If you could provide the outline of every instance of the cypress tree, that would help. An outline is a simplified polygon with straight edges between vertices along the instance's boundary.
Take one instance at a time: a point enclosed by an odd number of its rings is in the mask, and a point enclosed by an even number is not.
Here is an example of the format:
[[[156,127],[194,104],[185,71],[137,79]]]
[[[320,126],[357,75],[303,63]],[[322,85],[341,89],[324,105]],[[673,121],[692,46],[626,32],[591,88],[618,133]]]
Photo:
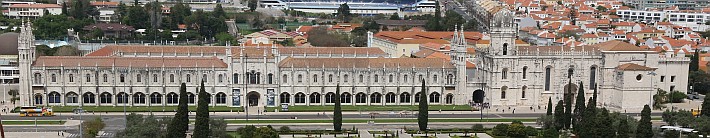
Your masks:
[[[704,101],[703,101],[701,106],[702,106],[701,114],[704,116],[710,117],[710,96],[708,96],[706,95],[704,99]]]
[[[167,133],[166,137],[176,138],[179,137],[186,137],[186,132],[188,129],[188,125],[189,121],[188,116],[188,110],[187,99],[186,84],[182,83],[180,87],[178,103],[178,107],[174,117],[171,121],[172,121],[168,127],[167,129]]]
[[[552,115],[552,97],[551,97],[547,99],[547,115],[550,116]]]
[[[654,136],[654,133],[652,129],[651,116],[650,118],[651,110],[649,106],[650,105],[645,105],[641,113],[641,118],[638,123],[638,125],[636,131],[636,137],[645,138],[650,138]]]
[[[699,53],[700,53],[699,49],[696,49],[692,57],[691,56],[691,61],[689,66],[689,70],[690,72],[697,71],[698,71],[699,67]]]
[[[196,116],[195,120],[194,135],[193,137],[200,138],[208,138],[210,134],[209,123],[209,113],[208,104],[210,95],[205,91],[204,85],[204,81],[202,81],[200,87],[198,95],[199,100],[198,101]]]
[[[342,114],[340,96],[340,88],[338,83],[336,86],[336,90],[334,102],[335,102],[333,119],[333,126],[335,131],[341,131],[342,129]]]
[[[596,136],[603,138],[612,138],[615,136],[615,132],[616,132],[612,126],[612,123],[611,118],[609,114],[609,112],[606,108],[602,108],[600,114],[597,114],[597,116],[598,122],[596,123],[598,127],[597,130],[598,130]]]
[[[582,119],[582,115],[584,114],[584,110],[586,110],[585,103],[584,104],[585,100],[584,94],[585,96],[583,84],[584,83],[580,82],[579,85],[580,86],[577,93],[575,104],[574,112],[574,116],[572,124],[573,124],[574,130],[576,132],[581,131],[579,130],[583,129],[581,124],[580,126],[580,123]]]
[[[555,129],[558,130],[562,129],[564,126],[564,119],[565,121],[564,112],[563,101],[561,100],[559,100],[555,107],[554,117],[555,121]]]
[[[566,93],[564,97],[565,110],[564,113],[564,127],[565,129],[569,129],[571,124],[572,114],[572,88],[572,84],[570,79],[568,82],[568,87]]]
[[[617,131],[617,138],[629,138],[629,126],[628,121],[625,115],[624,118],[620,119],[619,126],[618,124]]]
[[[68,15],[68,11],[69,12],[65,1],[63,4],[62,2],[62,7],[61,12],[62,10],[62,15]]]
[[[418,121],[419,129],[422,131],[427,130],[428,118],[428,109],[427,94],[427,90],[424,79],[422,79],[422,83],[420,96],[418,116]]]

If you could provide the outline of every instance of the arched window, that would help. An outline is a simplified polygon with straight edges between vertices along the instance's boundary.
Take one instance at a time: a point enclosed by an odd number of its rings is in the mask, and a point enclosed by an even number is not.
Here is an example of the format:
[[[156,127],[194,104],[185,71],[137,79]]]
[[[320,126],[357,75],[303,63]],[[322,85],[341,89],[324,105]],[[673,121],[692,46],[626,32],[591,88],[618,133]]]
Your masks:
[[[140,74],[137,74],[136,77],[136,82],[141,82],[142,78]]]
[[[268,83],[269,84],[273,84],[274,80],[273,82],[273,75],[274,74],[270,73],[267,75]]]
[[[411,101],[411,95],[409,93],[405,92],[401,94],[400,95],[400,103],[410,103]]]
[[[188,92],[187,95],[188,101],[187,99],[188,103],[189,104],[194,104],[195,103],[195,99],[196,95],[190,92]]]
[[[103,92],[105,93],[101,93],[100,96],[100,103],[104,104],[108,103],[112,103],[112,94],[107,92]]]
[[[355,97],[356,97],[356,103],[366,103],[367,95],[361,92],[359,93],[357,93]]]
[[[414,102],[417,103],[419,102],[421,98],[420,99],[421,95],[421,92],[417,92],[414,97],[415,101],[414,99]]]
[[[178,104],[179,102],[179,95],[173,92],[169,92],[171,93],[168,93],[166,97],[167,101],[167,104]]]
[[[374,82],[378,82],[379,77],[376,73],[374,76]]]
[[[52,82],[56,82],[56,74],[51,74],[51,80]]]
[[[290,94],[286,92],[284,92],[280,94],[280,103],[290,103]]]
[[[220,74],[218,76],[218,82],[221,83],[223,82],[223,76],[224,75]]]
[[[313,76],[313,82],[318,82],[318,77],[315,73]]]
[[[306,97],[304,93],[299,92],[299,93],[296,94],[294,98],[295,99],[295,103],[305,103],[305,99]]]
[[[332,82],[333,80],[333,76],[334,75],[330,74],[328,76],[328,82]]]
[[[572,77],[574,73],[574,69],[573,68],[569,68],[568,71],[568,78],[571,78]]]
[[[128,101],[129,95],[124,92],[120,93],[119,93],[116,98],[117,98],[117,103],[121,104],[125,104],[129,102]]]
[[[74,78],[73,74],[69,74],[69,82],[74,82]]]
[[[502,79],[504,79],[504,80],[509,78],[507,76],[508,72],[508,68],[504,68],[501,73]]]
[[[187,74],[186,77],[186,82],[191,82],[191,74]]]
[[[506,96],[507,86],[503,86],[502,88],[501,86],[501,99],[506,99]]]
[[[150,97],[150,103],[153,104],[158,104],[162,103],[162,95],[159,93],[155,92],[151,94]]]
[[[321,95],[319,93],[316,92],[312,93],[309,97],[309,103],[320,103],[321,100],[320,99]]]
[[[504,43],[503,46],[503,55],[507,55],[508,53],[508,43]]]
[[[287,83],[288,78],[287,75],[283,75],[282,78],[283,83]]]
[[[239,78],[239,74],[238,73],[234,73],[233,76],[233,82],[231,83],[236,84],[238,84],[239,80],[238,82]]]
[[[527,86],[523,86],[521,90],[522,91],[521,96],[521,98],[526,98],[526,94]]]
[[[592,88],[592,89],[596,87],[596,74],[597,68],[596,66],[592,66],[590,69],[590,74],[589,78],[590,78],[589,82],[590,82],[588,86],[590,87],[588,88]]]
[[[447,84],[453,84],[454,83],[453,79],[453,75],[452,74],[448,74],[446,78]]]
[[[73,92],[69,92],[66,96],[66,103],[78,103],[78,94],[77,94]]]
[[[394,93],[390,92],[385,95],[386,103],[395,103],[396,101],[396,95]]]
[[[328,92],[325,96],[325,103],[334,103],[335,101],[335,93],[332,92]]]
[[[226,104],[226,94],[222,92],[220,92],[216,94],[216,104]]]
[[[551,67],[546,67],[545,70],[545,91],[550,91],[550,87]]]
[[[49,92],[48,99],[49,103],[61,103],[61,95],[57,92],[51,92],[50,94]]]
[[[170,82],[173,83],[174,81],[174,74],[170,74]]]
[[[124,74],[120,74],[120,77],[119,78],[120,82],[125,82],[125,78]]]
[[[445,99],[445,103],[448,104],[453,104],[453,98],[454,98],[453,94],[447,94]]]
[[[408,75],[405,74],[403,77],[403,81],[404,83],[408,83]]]
[[[394,75],[390,74],[388,80],[388,82],[392,83],[393,81],[393,76]]]
[[[91,82],[91,75],[90,74],[86,74],[85,76],[86,80],[86,82]]]
[[[146,103],[145,99],[146,101],[146,97],[145,94],[138,92],[139,93],[135,93],[133,96],[133,103],[136,104],[144,104]]]
[[[382,95],[379,93],[374,93],[370,95],[370,102],[373,103],[381,103]]]
[[[108,75],[106,74],[101,75],[103,76],[103,82],[107,82],[108,80]]]
[[[153,82],[158,82],[158,75],[157,74],[153,74]]]
[[[83,101],[81,102],[86,103],[95,103],[95,94],[94,94],[90,92],[85,92],[87,93],[84,93],[82,97],[83,99]]]
[[[438,75],[433,75],[433,81],[434,83],[438,82]]]
[[[208,82],[208,78],[207,74],[203,74],[202,77],[202,81],[204,82]]]
[[[440,101],[440,96],[441,96],[438,92],[434,92],[429,95],[430,101],[429,99],[430,103],[439,103]]]
[[[344,92],[346,93],[342,93],[340,97],[341,98],[341,102],[344,103],[351,103],[352,95],[350,93]]]
[[[419,75],[419,81],[422,82],[423,82],[424,78],[423,75]]]
[[[359,75],[359,82],[362,83],[364,82],[364,76],[363,75]]]
[[[525,66],[524,65],[522,75],[522,79],[527,79],[527,76],[526,78],[527,74],[527,70],[528,68],[529,67]]]
[[[42,81],[42,75],[39,73],[35,73],[34,76],[34,83],[37,84],[41,84],[42,83],[41,79]]]
[[[346,73],[343,78],[343,82],[348,82],[349,78],[349,77]]]
[[[34,95],[34,103],[35,105],[39,105],[43,104],[43,96],[41,94],[38,94]]]
[[[297,79],[299,80],[296,82],[301,83],[302,81],[302,76],[303,75],[299,74]]]

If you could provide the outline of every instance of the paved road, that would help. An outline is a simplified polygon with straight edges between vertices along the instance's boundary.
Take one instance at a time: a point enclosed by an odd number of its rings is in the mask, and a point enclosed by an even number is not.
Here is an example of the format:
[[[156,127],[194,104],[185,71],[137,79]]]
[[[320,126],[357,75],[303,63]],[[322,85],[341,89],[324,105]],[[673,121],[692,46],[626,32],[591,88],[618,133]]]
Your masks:
[[[230,35],[231,34],[233,36],[237,36],[238,32],[239,34],[238,27],[236,25],[234,20],[228,20],[226,21],[225,21],[228,27],[228,31]]]

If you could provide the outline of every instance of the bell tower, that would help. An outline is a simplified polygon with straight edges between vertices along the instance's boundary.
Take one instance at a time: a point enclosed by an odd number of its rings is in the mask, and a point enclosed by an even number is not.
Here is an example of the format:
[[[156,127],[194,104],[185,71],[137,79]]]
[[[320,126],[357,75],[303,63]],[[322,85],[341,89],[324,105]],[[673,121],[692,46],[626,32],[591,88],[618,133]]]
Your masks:
[[[35,60],[35,49],[34,42],[35,38],[32,32],[32,25],[30,21],[24,22],[23,20],[21,28],[21,32],[18,39],[18,60],[20,76],[19,77],[19,87],[20,101],[22,106],[27,106],[34,105],[33,93],[31,87],[32,89],[32,79],[31,66]]]
[[[493,14],[490,24],[490,51],[492,55],[499,56],[505,56],[516,55],[516,51],[515,42],[517,35],[517,24],[514,23],[514,13],[506,8],[504,8]]]

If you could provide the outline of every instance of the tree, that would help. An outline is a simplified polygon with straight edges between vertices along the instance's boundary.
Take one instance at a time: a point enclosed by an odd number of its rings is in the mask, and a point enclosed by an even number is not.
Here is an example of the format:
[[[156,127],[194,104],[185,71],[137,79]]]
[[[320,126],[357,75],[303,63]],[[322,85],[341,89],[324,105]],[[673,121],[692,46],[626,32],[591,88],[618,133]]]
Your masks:
[[[102,130],[105,126],[105,125],[101,118],[100,117],[96,117],[96,118],[86,121],[87,122],[82,122],[83,134],[84,137],[93,138],[97,136],[98,132]]]
[[[703,101],[701,106],[702,106],[701,113],[703,116],[710,117],[710,96],[705,96],[704,101]]]
[[[210,130],[211,134],[210,136],[214,138],[231,138],[231,136],[226,132],[227,122],[223,119],[211,119],[210,122]]]
[[[79,56],[81,53],[77,48],[69,45],[67,45],[59,47],[53,55],[56,56]]]
[[[246,125],[248,126],[242,127],[237,129],[237,131],[241,136],[242,137],[248,138],[255,137],[255,132],[257,128],[255,126],[251,125]]]
[[[395,13],[391,15],[389,19],[392,20],[401,20],[398,14],[398,13],[395,12]]]
[[[668,101],[674,103],[682,103],[685,98],[687,98],[687,95],[685,93],[677,91],[674,91],[667,95],[669,96]]]
[[[150,18],[148,12],[143,8],[139,6],[135,5],[130,7],[128,11],[128,15],[123,17],[123,23],[125,23],[137,29],[147,29],[150,25],[148,18],[149,20]]]
[[[495,126],[492,130],[492,134],[496,136],[506,136],[507,134],[508,129],[509,125],[507,124],[499,124]]]
[[[692,87],[694,92],[696,92],[700,94],[705,94],[707,95],[710,91],[710,74],[703,71],[691,71],[693,72],[689,72],[689,76],[688,81],[693,87]]]
[[[69,11],[68,12],[67,6],[65,1],[63,4],[62,2],[62,7],[61,12],[62,10],[62,15],[67,15]]]
[[[628,119],[626,118],[624,118],[619,121],[619,124],[616,130],[617,138],[627,138],[631,137],[629,135],[630,133]]]
[[[167,133],[160,127],[167,124],[172,120],[169,118],[160,119],[163,121],[158,121],[155,117],[151,115],[145,118],[141,115],[132,113],[126,117],[127,125],[123,131],[119,131],[116,135],[117,138],[151,138],[164,137],[168,135],[162,135]]]
[[[546,116],[547,114],[547,116],[551,116],[553,115],[553,111],[552,108],[553,108],[552,104],[551,97],[548,98],[548,103],[546,108],[547,108]]]
[[[63,39],[67,34],[67,29],[72,28],[72,20],[71,20],[64,15],[45,15],[39,18],[38,18],[33,21],[33,27],[35,30],[34,29],[33,33],[37,38],[38,39]]]
[[[17,102],[16,101],[20,100],[19,97],[16,96],[20,94],[19,93],[18,90],[12,89],[8,91],[8,95],[11,95],[12,96],[11,101],[13,105]]]
[[[428,111],[427,88],[425,84],[425,81],[427,80],[422,79],[422,83],[420,96],[419,105],[418,116],[418,120],[419,130],[423,131],[426,130],[427,130],[428,120]]]
[[[279,137],[278,132],[277,132],[271,128],[267,127],[261,127],[257,129],[256,130],[254,137],[257,138],[277,138]]]
[[[452,10],[448,10],[445,14],[446,15],[443,19],[442,23],[444,27],[445,28],[441,31],[452,31],[460,28],[455,28],[455,26],[462,26],[466,21],[461,15]]]
[[[210,121],[208,105],[210,96],[206,91],[204,85],[204,81],[202,81],[200,87],[200,89],[198,95],[199,100],[198,101],[197,110],[195,119],[194,136],[195,137],[201,138],[205,138],[209,137],[210,133],[210,129],[209,122]]]
[[[652,129],[651,116],[650,118],[651,110],[649,106],[650,105],[645,105],[641,113],[641,118],[639,121],[636,131],[636,137],[638,137],[649,138],[654,136],[654,133]]]
[[[477,31],[478,24],[474,21],[466,21],[466,23],[464,25],[464,30],[467,31]]]
[[[257,9],[258,3],[258,1],[256,0],[249,0],[248,2],[248,6],[250,11],[253,12]]]
[[[600,5],[601,6],[597,6],[596,8],[598,11],[605,12],[609,10],[605,7]]]
[[[679,132],[675,130],[671,130],[673,129],[669,130],[665,130],[663,134],[664,138],[679,138],[680,136]]]
[[[580,80],[579,85],[580,86],[577,93],[576,102],[575,100],[574,115],[573,121],[572,123],[574,127],[574,131],[577,132],[583,129],[584,129],[580,123],[582,119],[583,113],[584,115],[584,110],[586,110],[585,103],[585,99],[584,95],[585,95],[583,84]]]
[[[565,117],[563,101],[561,100],[560,99],[556,105],[554,115],[555,123],[554,127],[556,130],[560,130],[564,127],[565,123]]]
[[[669,97],[666,91],[661,89],[657,89],[657,93],[653,96],[654,103],[653,104],[654,109],[660,109],[664,107],[663,103],[664,104],[667,103]]]
[[[171,12],[169,15],[171,20],[174,21],[175,24],[185,24],[185,18],[191,15],[192,14],[191,9],[192,8],[188,6],[190,5],[183,4],[182,2],[178,2],[178,3],[170,8]],[[174,28],[172,29],[176,29],[178,28]]]
[[[572,114],[572,87],[571,80],[569,80],[568,83],[568,87],[566,92],[564,93],[568,93],[564,95],[565,110],[564,113],[564,127],[565,129],[569,129],[571,124]]]
[[[334,99],[335,104],[334,108],[333,121],[334,130],[339,131],[343,130],[342,129],[342,113],[340,97],[340,88],[338,83],[336,86],[336,91]]]
[[[217,4],[215,8],[212,13],[214,17],[219,18],[227,18],[226,15],[226,14],[221,4]]]
[[[507,136],[513,138],[523,138],[527,137],[527,134],[525,126],[521,123],[514,123],[516,122],[512,123],[507,127]]]
[[[347,5],[347,1],[346,3],[341,4],[337,10],[337,12],[336,14],[341,21],[346,22],[346,23],[350,21],[351,15],[350,9],[348,3]]]
[[[615,132],[616,132],[612,126],[612,120],[610,117],[609,112],[606,108],[602,108],[601,111],[601,113],[596,115],[598,120],[600,120],[594,125],[598,125],[599,126],[595,129],[598,129],[596,135],[603,138],[612,138],[615,136]]]
[[[434,16],[433,18],[429,18],[428,17],[427,22],[425,25],[426,30],[431,31],[441,31],[441,17],[440,6],[438,1],[436,1],[435,4],[435,11]]]
[[[318,47],[348,47],[349,43],[345,40],[344,36],[332,33],[328,33],[325,27],[317,27],[319,28],[314,28],[309,31],[308,33],[309,37],[318,38],[320,39],[308,39],[307,41],[312,45]]]
[[[699,67],[699,56],[700,58],[699,53],[700,53],[699,48],[696,48],[694,53],[692,57],[690,58],[691,60],[689,67],[689,71],[691,72],[696,71],[698,71]]]
[[[178,103],[178,107],[174,117],[171,121],[172,121],[170,125],[168,127],[167,133],[167,137],[186,137],[186,132],[188,129],[189,118],[188,117],[188,111],[186,85],[185,83],[182,83],[180,87]]]

